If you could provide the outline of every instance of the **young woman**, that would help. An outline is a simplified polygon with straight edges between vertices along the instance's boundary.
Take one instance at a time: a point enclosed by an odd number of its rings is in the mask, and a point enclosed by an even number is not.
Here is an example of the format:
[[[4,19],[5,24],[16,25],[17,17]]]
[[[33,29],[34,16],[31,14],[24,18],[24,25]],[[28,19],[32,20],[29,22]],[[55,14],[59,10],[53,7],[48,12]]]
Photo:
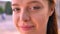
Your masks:
[[[21,34],[58,34],[57,27],[56,13],[55,10],[55,0],[12,0],[12,4],[11,2],[12,6],[13,16],[13,22],[15,23],[16,27]]]

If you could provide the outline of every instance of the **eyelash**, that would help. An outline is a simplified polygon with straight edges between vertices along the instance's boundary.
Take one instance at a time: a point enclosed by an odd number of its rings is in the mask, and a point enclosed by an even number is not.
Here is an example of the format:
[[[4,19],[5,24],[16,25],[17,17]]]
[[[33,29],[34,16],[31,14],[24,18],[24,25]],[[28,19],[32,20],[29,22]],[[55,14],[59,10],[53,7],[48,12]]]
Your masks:
[[[11,10],[13,11],[20,11],[20,8],[15,8],[13,9]]]
[[[29,10],[32,11],[36,11],[37,9],[37,11],[41,9],[41,7],[39,6],[34,6],[32,7],[27,7],[31,9],[27,9],[29,12]],[[12,11],[20,12],[21,9],[19,8],[16,8],[12,9]]]
[[[30,9],[34,10],[38,10],[42,8],[39,6],[35,6]]]

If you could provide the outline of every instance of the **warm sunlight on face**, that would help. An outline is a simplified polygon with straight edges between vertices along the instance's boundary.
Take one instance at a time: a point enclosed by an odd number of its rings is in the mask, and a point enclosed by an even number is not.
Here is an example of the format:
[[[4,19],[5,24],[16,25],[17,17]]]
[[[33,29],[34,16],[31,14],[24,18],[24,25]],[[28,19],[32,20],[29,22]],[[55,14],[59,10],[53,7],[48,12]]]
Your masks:
[[[16,26],[19,31],[20,32],[22,33],[20,34],[46,34],[47,25],[49,17],[49,13],[47,12],[49,12],[48,1],[46,0],[12,0],[12,4],[13,18],[13,22],[14,22]]]

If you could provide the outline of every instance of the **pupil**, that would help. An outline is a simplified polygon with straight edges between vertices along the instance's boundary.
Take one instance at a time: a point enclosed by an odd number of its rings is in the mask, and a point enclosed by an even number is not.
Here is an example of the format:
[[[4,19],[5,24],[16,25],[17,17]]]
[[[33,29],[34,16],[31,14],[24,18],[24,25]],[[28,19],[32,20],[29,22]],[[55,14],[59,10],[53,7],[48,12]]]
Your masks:
[[[18,8],[16,8],[16,10],[21,10]]]

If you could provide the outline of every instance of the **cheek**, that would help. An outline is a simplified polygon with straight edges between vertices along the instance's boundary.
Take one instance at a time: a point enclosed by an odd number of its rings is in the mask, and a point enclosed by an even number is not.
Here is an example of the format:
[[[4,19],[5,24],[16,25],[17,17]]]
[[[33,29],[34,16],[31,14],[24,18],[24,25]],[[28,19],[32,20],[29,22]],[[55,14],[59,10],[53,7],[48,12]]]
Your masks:
[[[17,27],[19,18],[18,14],[13,13],[13,22]]]
[[[40,14],[42,15],[39,14],[37,15],[32,15],[32,20],[34,24],[36,24],[37,29],[42,29],[46,27],[47,25],[48,20],[48,16],[45,14]]]

